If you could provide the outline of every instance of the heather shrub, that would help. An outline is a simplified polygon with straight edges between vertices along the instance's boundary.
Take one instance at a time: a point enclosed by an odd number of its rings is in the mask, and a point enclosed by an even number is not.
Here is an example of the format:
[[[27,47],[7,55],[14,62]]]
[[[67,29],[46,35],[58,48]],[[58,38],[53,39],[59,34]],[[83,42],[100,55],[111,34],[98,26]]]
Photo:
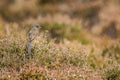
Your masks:
[[[119,65],[118,67],[114,67],[106,70],[104,76],[105,74],[105,79],[110,80],[119,80],[120,78],[120,70]]]
[[[87,39],[81,31],[82,31],[82,28],[80,26],[74,25],[67,25],[63,23],[64,24],[54,23],[41,23],[42,27],[43,25],[42,29],[44,30],[48,30],[50,32],[50,36],[53,38],[56,38],[56,42],[58,42],[62,41],[63,43],[63,39],[67,39],[73,41],[73,40],[77,40],[81,42],[83,44],[88,44],[91,42],[88,40]]]
[[[118,42],[117,44],[115,44],[111,46],[107,47],[103,49],[102,56],[105,57],[111,58],[111,57],[119,62],[120,60],[119,61],[120,57],[120,47]]]

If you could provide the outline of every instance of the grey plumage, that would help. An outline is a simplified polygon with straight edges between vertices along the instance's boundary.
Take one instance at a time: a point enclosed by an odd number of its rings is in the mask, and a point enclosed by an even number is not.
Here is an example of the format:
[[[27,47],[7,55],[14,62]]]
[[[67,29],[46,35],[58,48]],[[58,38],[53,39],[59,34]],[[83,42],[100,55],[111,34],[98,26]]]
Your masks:
[[[39,30],[40,26],[39,24],[35,24],[31,27],[33,28],[30,30],[28,34],[29,38],[29,41],[33,41],[38,34],[39,34]]]
[[[32,43],[34,40],[39,34],[40,25],[39,24],[36,24],[32,25],[32,27],[29,32],[28,35],[28,41],[26,45],[26,50],[27,54],[31,54],[32,53],[31,49],[32,51]]]
[[[31,53],[32,47],[32,43],[31,42],[27,42],[26,46],[26,50],[27,54],[31,54],[32,52]]]

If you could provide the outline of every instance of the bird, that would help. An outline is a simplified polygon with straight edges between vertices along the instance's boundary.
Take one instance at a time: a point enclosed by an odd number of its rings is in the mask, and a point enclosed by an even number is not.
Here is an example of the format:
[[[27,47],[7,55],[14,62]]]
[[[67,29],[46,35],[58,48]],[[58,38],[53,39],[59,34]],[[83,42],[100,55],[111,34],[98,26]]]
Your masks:
[[[31,29],[30,30],[28,34],[29,40],[31,42],[39,35],[40,29],[41,28],[39,24],[33,24]]]
[[[39,36],[41,26],[38,24],[33,24],[31,29],[29,30],[28,35],[28,40],[26,46],[26,50],[27,54],[32,54],[32,44],[36,37]]]

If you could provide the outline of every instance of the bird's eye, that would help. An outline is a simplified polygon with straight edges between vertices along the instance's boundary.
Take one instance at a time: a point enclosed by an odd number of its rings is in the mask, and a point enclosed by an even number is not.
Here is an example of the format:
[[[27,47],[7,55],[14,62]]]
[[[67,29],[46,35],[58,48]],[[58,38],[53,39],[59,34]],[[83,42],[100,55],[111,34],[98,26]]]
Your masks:
[[[39,28],[39,26],[35,26],[38,28]]]

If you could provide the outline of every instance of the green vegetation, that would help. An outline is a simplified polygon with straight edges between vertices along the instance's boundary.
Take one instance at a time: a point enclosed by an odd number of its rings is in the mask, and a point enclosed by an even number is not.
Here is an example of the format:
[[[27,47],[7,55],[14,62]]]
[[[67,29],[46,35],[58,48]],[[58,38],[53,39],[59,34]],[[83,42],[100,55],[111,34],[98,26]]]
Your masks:
[[[93,51],[91,47],[92,53],[85,53],[82,47],[79,48],[79,47],[74,50],[72,46],[74,43],[69,45],[68,47],[64,44],[63,43],[61,48],[59,44],[56,45],[53,41],[55,40],[49,40],[51,41],[47,42],[47,38],[41,36],[39,40],[38,39],[38,43],[33,45],[33,54],[26,57],[25,54],[26,54],[25,50],[26,40],[22,38],[18,37],[19,38],[12,37],[8,37],[4,43],[2,41],[1,43],[2,47],[0,49],[0,60],[1,60],[0,64],[0,68],[1,72],[4,72],[4,69],[10,72],[11,74],[11,78],[8,77],[7,74],[2,73],[1,75],[3,75],[2,79],[19,79],[23,80],[34,79],[39,79],[43,80],[50,79],[78,79],[76,80],[83,79],[88,79],[86,78],[94,79],[91,75],[91,77],[87,77],[92,73],[93,76],[96,75],[96,71],[95,73],[94,70],[98,70],[103,69],[103,72],[101,72],[102,75],[98,74],[96,76],[100,78],[103,75],[105,75],[104,79],[105,78],[109,80],[110,79],[114,79],[118,77],[119,77],[119,67],[117,68],[116,67],[114,71],[112,68],[103,74],[102,74],[104,71],[105,68],[106,70],[108,69],[110,65],[114,65],[115,64],[117,60],[112,61],[112,64],[102,60],[107,60],[107,57],[100,55],[100,53],[99,52],[99,58],[96,57],[98,57],[96,54],[92,54],[98,52],[94,50],[96,49],[95,47]],[[80,71],[82,71],[86,73],[90,71],[90,73],[86,74],[84,74]],[[8,70],[11,69],[11,68],[14,70],[10,71]],[[12,77],[12,75],[16,76],[16,78],[14,77]],[[63,73],[65,70],[65,76]],[[66,71],[70,71],[70,73],[69,73]],[[87,55],[87,54],[91,54],[92,55]],[[105,64],[106,67],[104,67]],[[101,66],[102,64],[103,66]],[[85,71],[84,69],[85,67]],[[55,73],[54,71],[55,69]],[[77,73],[76,71],[77,69]],[[84,76],[86,75],[86,77]],[[87,48],[86,49],[87,51]],[[27,58],[28,57],[30,58]],[[102,58],[104,59],[101,59]],[[119,63],[118,65],[119,66]],[[71,69],[72,68],[74,69]],[[12,73],[13,72],[15,73]],[[59,75],[61,76],[58,76]]]
[[[64,0],[25,0],[4,0],[0,2],[0,80],[120,80],[120,31],[119,10],[120,6],[119,4],[119,0]],[[28,55],[26,51],[26,46],[28,39],[28,33],[34,23],[38,23],[41,26],[39,35],[32,41],[32,48],[31,50],[32,54]]]
[[[105,74],[106,79],[109,80],[119,80],[120,78],[120,71],[119,67],[113,67],[115,68],[108,69]]]
[[[52,23],[41,23],[43,31],[44,30],[48,30],[50,33],[52,38],[56,38],[56,42],[59,42],[64,40],[62,39],[67,39],[73,41],[73,40],[77,40],[81,42],[83,44],[89,44],[90,42],[84,35],[81,31],[82,31],[82,28],[81,27],[77,25],[72,25],[74,26],[70,25],[67,25],[63,23],[64,24]]]

